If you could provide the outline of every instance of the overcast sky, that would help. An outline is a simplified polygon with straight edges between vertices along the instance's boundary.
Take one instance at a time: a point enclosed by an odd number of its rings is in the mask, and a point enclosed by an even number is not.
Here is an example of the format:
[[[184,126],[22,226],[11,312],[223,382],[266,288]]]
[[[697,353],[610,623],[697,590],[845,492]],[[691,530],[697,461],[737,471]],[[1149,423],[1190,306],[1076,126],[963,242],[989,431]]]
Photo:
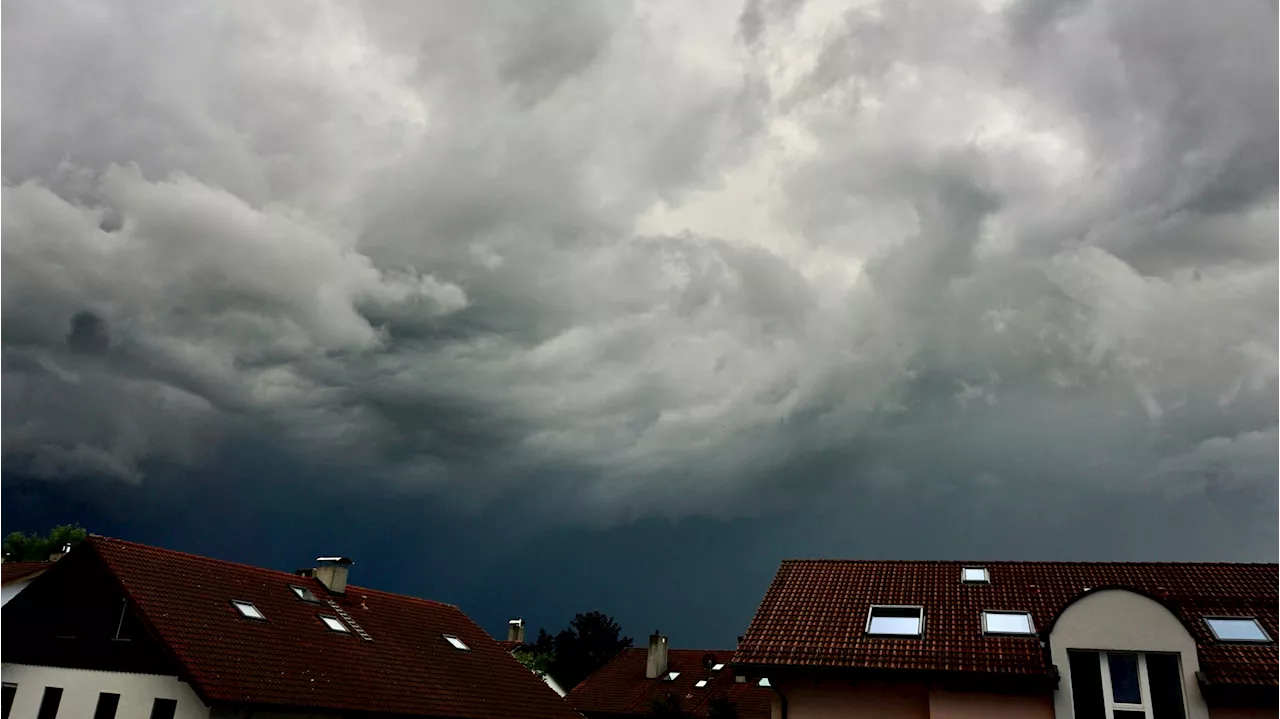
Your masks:
[[[454,600],[495,630],[514,612],[557,626],[579,609],[615,612],[638,637],[658,625],[684,633],[672,642],[733,645],[782,556],[1276,560],[1277,555],[1277,7],[1269,0],[986,0],[615,2],[297,2],[17,0],[3,4],[3,419],[5,531],[78,518],[95,531],[289,569],[318,553],[353,553],[360,583]]]

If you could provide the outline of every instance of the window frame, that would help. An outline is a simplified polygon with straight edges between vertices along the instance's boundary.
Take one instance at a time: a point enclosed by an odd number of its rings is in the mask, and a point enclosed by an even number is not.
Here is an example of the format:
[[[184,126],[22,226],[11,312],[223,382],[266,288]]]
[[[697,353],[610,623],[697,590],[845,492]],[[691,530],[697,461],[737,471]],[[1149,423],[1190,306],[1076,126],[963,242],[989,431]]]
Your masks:
[[[1005,610],[985,609],[981,611],[981,623],[984,636],[1005,637],[1035,637],[1038,635],[1031,612],[1023,610]],[[994,631],[989,629],[987,618],[989,614],[1018,615],[1026,617],[1029,632],[1014,632]]]
[[[265,615],[253,602],[245,600],[231,599],[230,603],[237,611],[239,615],[243,618],[255,621],[267,621]],[[246,613],[244,607],[250,608],[257,616]]]
[[[961,582],[964,584],[990,584],[990,572],[988,568],[983,566],[965,566],[961,568]],[[983,575],[981,579],[969,579],[965,574],[970,571],[981,571]]]
[[[888,639],[905,639],[910,640],[923,639],[926,629],[926,618],[923,605],[894,605],[874,604],[869,607],[867,617],[864,627],[864,635],[868,637]],[[913,634],[887,633],[873,632],[871,628],[877,609],[900,610],[916,610],[918,618],[918,631]]]
[[[1100,670],[1102,681],[1103,704],[1106,717],[1113,717],[1116,710],[1125,711],[1142,712],[1145,719],[1153,719],[1153,699],[1151,693],[1146,657],[1147,652],[1123,651],[1099,651]],[[1142,703],[1137,704],[1114,701],[1114,692],[1111,679],[1109,658],[1111,654],[1125,654],[1136,655],[1138,663],[1138,677]]]
[[[308,603],[319,604],[323,603],[319,597],[309,588],[304,586],[292,584],[288,586],[297,599]],[[304,595],[310,595],[309,599]]]
[[[1215,615],[1213,616],[1203,616],[1202,620],[1209,631],[1215,642],[1233,644],[1252,644],[1257,645],[1274,643],[1274,640],[1256,617],[1252,616],[1225,616]],[[1261,639],[1250,639],[1222,638],[1212,624],[1211,620],[1244,621],[1252,621],[1257,628],[1265,638]]]
[[[452,634],[442,634],[442,637],[449,643],[451,647],[458,651],[471,651],[471,648],[461,639],[457,636]]]
[[[341,634],[352,634],[352,629],[337,616],[318,613],[316,616],[326,628],[331,632]],[[332,620],[332,624],[327,620]]]

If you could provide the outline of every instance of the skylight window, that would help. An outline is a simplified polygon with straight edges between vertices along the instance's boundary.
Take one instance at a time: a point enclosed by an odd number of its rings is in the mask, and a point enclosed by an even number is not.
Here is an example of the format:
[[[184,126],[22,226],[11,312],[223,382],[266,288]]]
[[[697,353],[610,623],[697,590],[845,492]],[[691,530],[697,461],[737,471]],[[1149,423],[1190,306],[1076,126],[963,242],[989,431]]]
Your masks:
[[[464,651],[469,651],[469,646],[464,643],[461,639],[454,635],[446,635],[444,637],[449,643],[452,646],[456,649]]]
[[[769,678],[763,678],[758,682],[758,686],[763,687],[771,687],[771,683]]]
[[[989,583],[989,575],[987,569],[983,567],[964,567],[962,570],[962,581],[966,583]]]
[[[708,680],[700,680],[695,683],[695,688],[704,688],[708,685]]]
[[[317,615],[320,620],[332,631],[344,633],[349,633],[350,629],[340,620],[336,617],[327,615]]]
[[[723,663],[715,663],[711,668],[712,671],[720,671],[724,668],[725,664]]]
[[[239,600],[232,600],[232,604],[244,617],[259,620],[265,620],[265,616],[262,613],[253,603]]]
[[[665,675],[664,680],[670,682],[674,682],[681,673],[677,671],[669,672]]]
[[[866,630],[867,635],[894,637],[918,637],[922,635],[924,620],[922,606],[872,606],[870,610]]]
[[[1231,642],[1243,642],[1268,643],[1272,641],[1270,637],[1254,617],[1206,617],[1204,621],[1218,641]]]
[[[304,601],[314,603],[320,603],[319,598],[308,588],[300,586],[291,585],[290,588],[297,597]]]
[[[1024,612],[985,611],[982,614],[983,631],[987,634],[998,635],[1025,636],[1035,635],[1031,614]]]

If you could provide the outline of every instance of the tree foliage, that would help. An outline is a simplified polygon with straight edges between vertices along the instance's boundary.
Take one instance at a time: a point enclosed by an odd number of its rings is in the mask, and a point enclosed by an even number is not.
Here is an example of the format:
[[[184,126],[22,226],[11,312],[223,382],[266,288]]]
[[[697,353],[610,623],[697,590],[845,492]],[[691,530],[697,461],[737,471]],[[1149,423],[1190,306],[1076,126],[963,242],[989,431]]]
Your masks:
[[[13,532],[5,536],[3,543],[3,553],[6,561],[46,561],[52,555],[61,553],[66,545],[74,546],[84,540],[88,532],[78,525],[58,525],[51,530],[47,536],[40,536],[36,534],[25,534],[21,532]]]
[[[709,703],[708,708],[708,719],[739,719],[739,715],[736,704],[724,696],[714,697]]]
[[[542,628],[534,645],[534,653],[546,657],[546,671],[567,690],[575,686],[614,657],[624,649],[633,646],[633,639],[621,635],[621,628],[613,618],[597,611],[585,614],[577,613],[567,628],[552,636]]]
[[[663,719],[691,719],[691,715],[682,710],[680,704],[680,698],[673,693],[669,692],[663,696],[653,699],[650,705],[648,716]]]

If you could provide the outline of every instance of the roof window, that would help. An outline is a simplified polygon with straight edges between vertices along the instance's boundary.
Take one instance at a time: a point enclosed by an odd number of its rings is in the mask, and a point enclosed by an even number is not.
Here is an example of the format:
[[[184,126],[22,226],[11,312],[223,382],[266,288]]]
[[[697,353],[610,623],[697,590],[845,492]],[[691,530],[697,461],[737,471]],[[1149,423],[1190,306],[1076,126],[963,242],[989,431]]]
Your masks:
[[[725,665],[724,663],[715,663],[711,668],[712,671],[719,671],[723,669]]]
[[[1205,617],[1204,621],[1217,641],[1230,642],[1271,643],[1271,638],[1254,617]]]
[[[986,567],[964,567],[962,570],[962,581],[966,583],[989,583],[989,575]]]
[[[708,685],[708,680],[704,679],[696,682],[695,685],[696,688],[704,688]]]
[[[290,585],[290,588],[295,595],[301,600],[312,603],[320,603],[320,599],[308,588],[294,585]]]
[[[1026,612],[1000,611],[982,611],[982,623],[984,633],[992,635],[1029,636],[1035,634],[1031,615]]]
[[[763,678],[758,681],[758,686],[763,687],[767,687],[765,688],[771,687],[771,683],[769,678]]]
[[[340,620],[336,617],[328,615],[317,615],[320,620],[332,631],[344,633],[349,633],[350,629]]]
[[[231,603],[244,617],[259,620],[265,620],[265,616],[262,613],[253,603],[240,600],[232,600]]]
[[[456,649],[464,651],[469,651],[469,646],[456,636],[447,634],[442,636],[449,642],[449,644]]]
[[[664,677],[664,681],[673,682],[681,673],[677,671],[673,671],[667,673]]]
[[[870,608],[866,630],[867,635],[894,637],[918,637],[922,636],[924,619],[922,606],[903,606],[875,605]]]

